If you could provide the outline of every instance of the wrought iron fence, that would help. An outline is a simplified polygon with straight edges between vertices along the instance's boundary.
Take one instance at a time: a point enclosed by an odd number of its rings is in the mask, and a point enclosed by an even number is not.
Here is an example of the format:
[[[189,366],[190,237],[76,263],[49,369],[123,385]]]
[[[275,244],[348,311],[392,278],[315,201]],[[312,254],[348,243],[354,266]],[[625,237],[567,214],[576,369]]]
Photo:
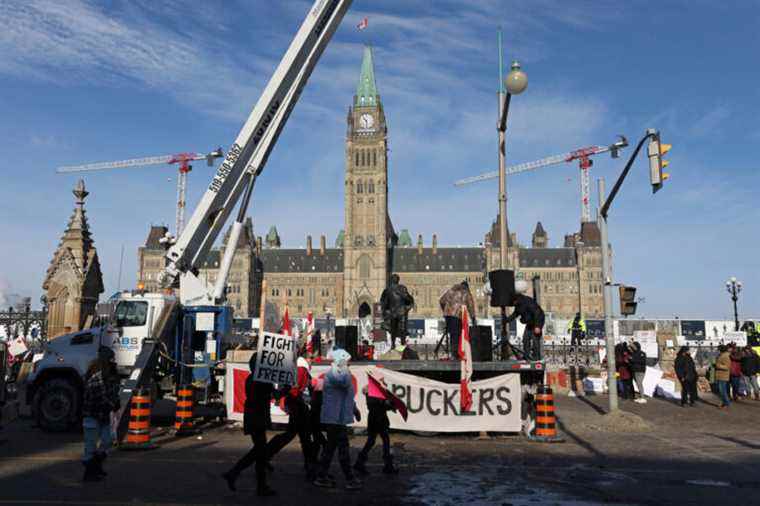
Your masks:
[[[27,306],[21,310],[15,310],[11,307],[6,311],[0,311],[0,326],[3,328],[8,339],[14,339],[20,336],[29,338],[47,340],[47,311],[44,309],[40,311],[33,311]]]

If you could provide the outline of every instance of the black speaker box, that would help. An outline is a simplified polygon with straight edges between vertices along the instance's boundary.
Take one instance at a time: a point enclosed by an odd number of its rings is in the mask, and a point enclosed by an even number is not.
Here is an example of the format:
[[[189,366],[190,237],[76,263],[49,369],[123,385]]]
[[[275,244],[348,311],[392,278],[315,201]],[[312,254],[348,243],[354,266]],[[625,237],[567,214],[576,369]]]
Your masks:
[[[358,326],[336,326],[335,333],[335,347],[340,348],[346,351],[354,358],[356,358],[358,354]]]
[[[491,307],[504,307],[512,305],[515,293],[515,282],[514,271],[505,269],[501,270],[495,270],[488,273],[489,280],[492,292],[490,303]]]
[[[472,356],[474,362],[487,362],[493,360],[492,345],[493,342],[492,337],[492,327],[490,326],[480,325],[476,327],[472,327],[473,332],[471,336]]]

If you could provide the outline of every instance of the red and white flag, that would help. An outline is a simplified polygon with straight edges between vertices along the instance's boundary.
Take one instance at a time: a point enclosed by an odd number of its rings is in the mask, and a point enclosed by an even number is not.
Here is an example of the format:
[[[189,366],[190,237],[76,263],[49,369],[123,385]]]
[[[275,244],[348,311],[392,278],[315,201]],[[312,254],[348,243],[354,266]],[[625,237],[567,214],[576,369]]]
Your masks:
[[[292,335],[291,330],[288,310],[288,306],[286,304],[285,311],[283,316],[282,329],[282,333],[285,335],[291,336]]]
[[[364,17],[361,22],[357,25],[357,29],[361,31],[367,29],[368,27],[368,18],[366,17]]]
[[[368,387],[368,395],[384,399],[390,401],[394,408],[402,417],[405,422],[408,418],[408,409],[404,402],[395,395],[387,388],[381,374],[379,379],[374,375],[373,370],[367,370]]]
[[[469,326],[469,315],[466,307],[463,307],[461,323],[462,327],[459,348],[459,355],[461,367],[460,386],[460,405],[462,413],[470,411],[472,404],[472,394],[470,388],[473,370],[471,344]]]
[[[312,356],[314,349],[313,341],[314,331],[315,331],[313,314],[310,310],[307,315],[306,338],[306,351],[308,356]]]

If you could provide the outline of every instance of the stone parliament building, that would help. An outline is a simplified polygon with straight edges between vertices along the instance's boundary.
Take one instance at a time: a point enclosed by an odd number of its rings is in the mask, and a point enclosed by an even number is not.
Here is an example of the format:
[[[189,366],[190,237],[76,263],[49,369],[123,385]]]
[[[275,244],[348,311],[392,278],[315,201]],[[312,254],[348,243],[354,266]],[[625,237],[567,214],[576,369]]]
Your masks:
[[[372,49],[367,47],[364,52],[359,82],[352,106],[348,110],[345,154],[344,225],[332,248],[327,248],[325,235],[321,236],[318,246],[314,247],[311,236],[306,237],[306,249],[283,249],[275,226],[271,227],[264,239],[255,236],[252,222],[248,219],[238,242],[228,282],[228,303],[233,306],[237,317],[258,317],[262,280],[266,280],[267,300],[279,304],[287,300],[291,317],[304,317],[309,310],[320,317],[329,312],[337,318],[356,318],[363,303],[370,307],[377,302],[392,273],[397,273],[415,298],[416,305],[409,318],[435,318],[440,316],[439,297],[452,285],[467,278],[476,300],[477,316],[497,315],[499,310],[490,308],[482,290],[488,271],[499,267],[499,218],[486,234],[482,245],[474,247],[440,247],[434,234],[430,246],[425,246],[420,234],[415,243],[407,229],[396,232],[388,211],[388,127],[375,78]],[[541,305],[547,313],[561,319],[572,318],[581,304],[585,318],[600,317],[603,313],[600,232],[595,222],[582,222],[580,232],[564,236],[563,247],[549,248],[548,235],[539,221],[536,226],[530,247],[520,246],[514,233],[508,234],[508,268],[515,270],[517,279],[538,279]],[[145,244],[138,251],[138,279],[148,291],[158,289],[158,277],[164,265],[164,248],[159,241],[168,229],[153,226]],[[221,259],[228,244],[229,231],[218,249],[212,250],[201,271],[210,284],[215,281]]]

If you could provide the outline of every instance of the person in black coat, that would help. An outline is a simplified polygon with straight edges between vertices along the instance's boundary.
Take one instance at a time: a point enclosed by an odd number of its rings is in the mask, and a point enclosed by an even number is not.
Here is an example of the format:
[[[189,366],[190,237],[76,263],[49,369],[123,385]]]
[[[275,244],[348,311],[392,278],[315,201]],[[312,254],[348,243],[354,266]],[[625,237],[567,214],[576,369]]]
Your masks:
[[[676,374],[681,384],[681,407],[685,406],[688,398],[689,406],[694,406],[695,401],[698,399],[697,392],[697,374],[695,364],[690,354],[688,346],[682,346],[677,355],[674,366]]]
[[[253,353],[249,363],[251,373],[245,383],[246,398],[244,409],[244,421],[243,426],[244,434],[250,435],[254,447],[236,463],[234,467],[222,475],[227,482],[228,486],[232,491],[236,490],[235,483],[241,472],[255,463],[255,467],[257,482],[257,496],[270,496],[276,494],[266,483],[266,474],[268,459],[266,432],[271,426],[270,404],[273,396],[273,384],[254,381],[255,373],[256,353]]]
[[[525,325],[523,336],[523,344],[524,358],[527,360],[541,360],[541,344],[543,327],[545,322],[545,316],[543,310],[534,299],[523,294],[518,294],[513,298],[514,312],[507,317],[507,324],[519,317],[521,322]]]
[[[383,456],[384,466],[382,471],[386,474],[394,474],[398,473],[398,469],[394,467],[389,434],[390,422],[387,415],[388,411],[396,411],[390,400],[371,395],[366,385],[362,391],[365,395],[368,412],[368,424],[367,428],[368,434],[367,440],[363,448],[358,455],[354,468],[360,475],[365,475],[369,474],[366,468],[366,463],[370,452],[374,446],[378,435],[381,437],[383,448]],[[382,376],[376,373],[375,378],[384,383]]]
[[[645,403],[644,395],[644,389],[643,384],[646,371],[646,355],[639,342],[633,342],[630,348],[631,354],[630,363],[630,367],[634,381],[635,381],[639,392],[639,399],[634,402]]]

